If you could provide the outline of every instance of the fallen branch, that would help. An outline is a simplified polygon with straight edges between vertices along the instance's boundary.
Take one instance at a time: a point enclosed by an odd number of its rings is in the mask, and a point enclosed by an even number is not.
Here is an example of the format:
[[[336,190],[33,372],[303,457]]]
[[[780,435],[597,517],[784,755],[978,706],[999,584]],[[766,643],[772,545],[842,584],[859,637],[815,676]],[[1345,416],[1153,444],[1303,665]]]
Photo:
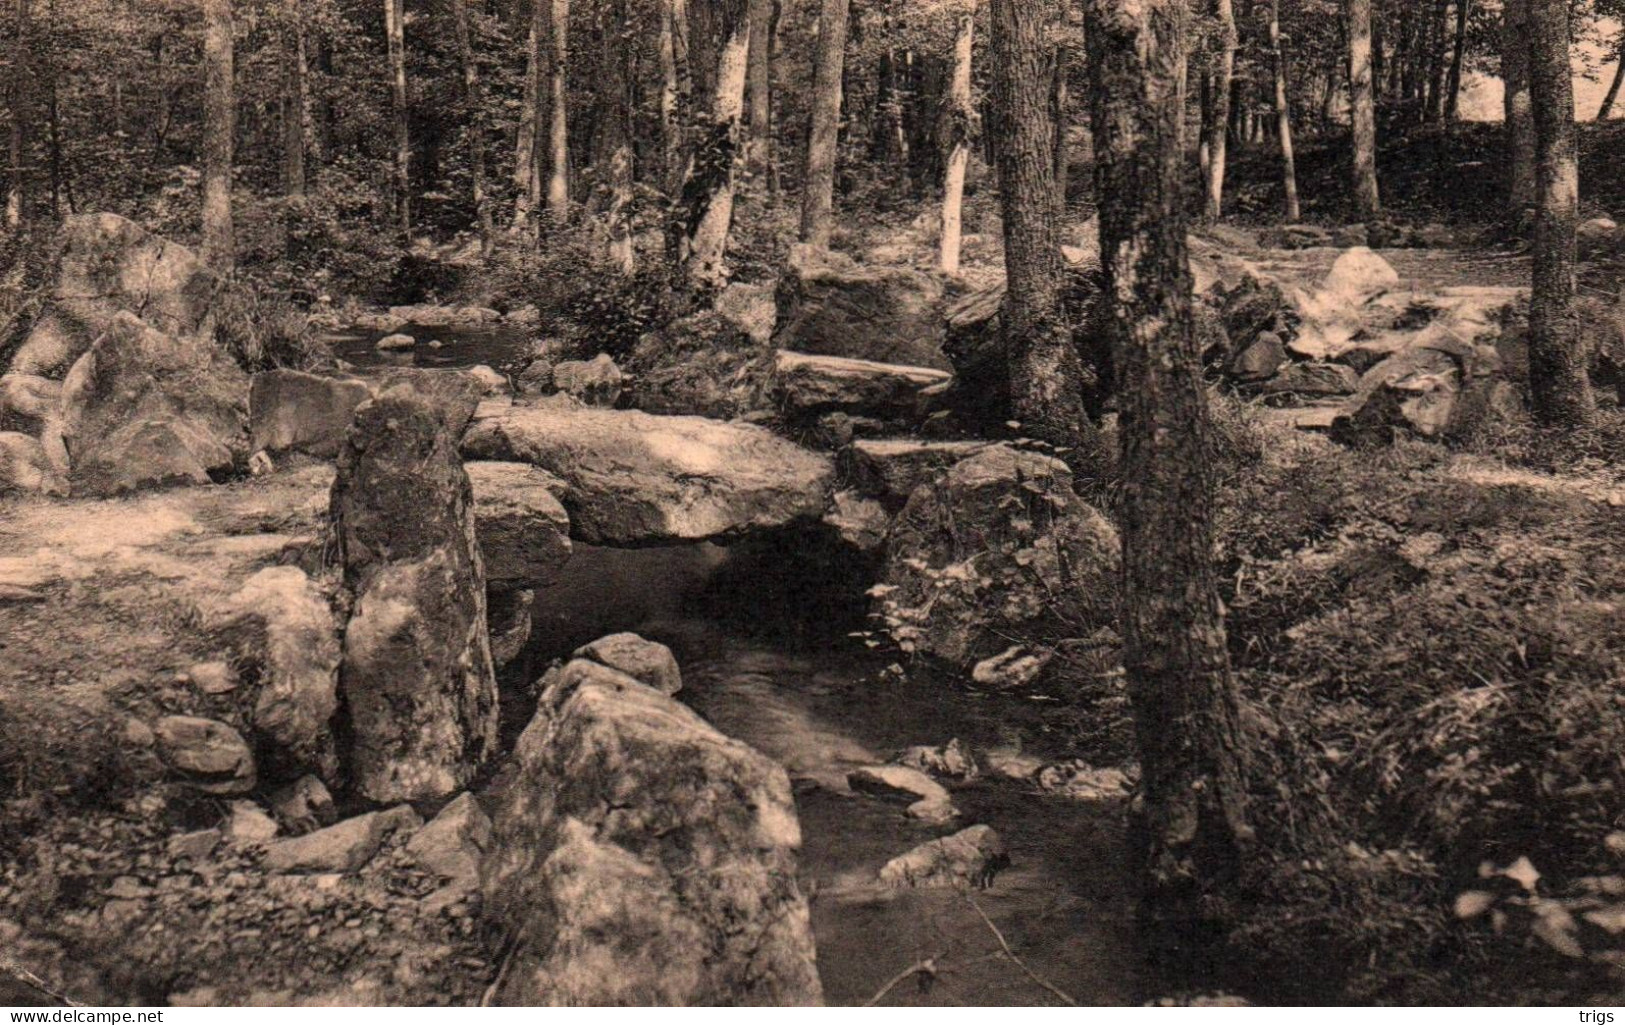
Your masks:
[[[506,978],[512,962],[520,946],[519,942],[515,939],[507,942],[505,952],[500,963],[498,973],[483,994],[479,1006],[484,1007],[489,1007]]]
[[[1005,955],[1014,963],[1035,983],[1055,996],[1068,1006],[1080,1006],[1075,999],[1040,976],[1015,954],[1000,931],[971,894],[966,893],[966,899],[991,931]]]
[[[943,954],[939,953],[916,962],[897,974],[884,984],[863,1006],[874,1006],[894,988],[903,981],[916,974],[924,972],[934,976],[937,970],[936,962]]]
[[[76,1007],[82,1006],[65,995],[54,990],[41,978],[11,959],[0,959],[0,969],[4,971],[18,981],[48,997],[61,1006]]]

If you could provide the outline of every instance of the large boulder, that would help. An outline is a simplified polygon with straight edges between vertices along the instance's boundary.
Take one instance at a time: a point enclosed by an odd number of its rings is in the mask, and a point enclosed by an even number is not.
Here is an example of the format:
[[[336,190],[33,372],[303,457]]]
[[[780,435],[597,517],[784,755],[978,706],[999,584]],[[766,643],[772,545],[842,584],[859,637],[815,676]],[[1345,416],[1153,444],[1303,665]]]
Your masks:
[[[62,383],[33,374],[12,372],[0,375],[0,429],[23,431],[37,436],[47,423],[60,417]]]
[[[167,333],[127,312],[119,312],[67,375],[62,394],[62,433],[71,464],[71,477],[75,487],[93,495],[106,495],[177,483],[201,484],[229,473],[247,457],[248,376],[205,336]]]
[[[613,407],[620,399],[624,385],[623,371],[607,353],[600,353],[591,360],[569,360],[557,363],[553,371],[553,385],[556,390],[569,395],[589,406]]]
[[[254,667],[257,682],[248,716],[262,752],[261,767],[266,775],[292,780],[310,771],[330,783],[338,780],[339,760],[332,725],[338,706],[338,674],[341,652],[336,621],[326,596],[302,570],[293,566],[275,566],[259,571],[226,603],[220,614],[219,629],[234,643],[239,663]]]
[[[944,353],[943,282],[931,275],[901,266],[862,266],[846,255],[805,244],[793,246],[777,289],[778,321],[773,340],[778,349],[948,370],[952,369]]]
[[[634,546],[729,537],[823,515],[833,474],[831,459],[804,449],[760,427],[687,416],[654,416],[638,411],[519,405],[475,421],[463,440],[463,453],[470,459],[526,462],[555,474],[566,485],[559,497],[569,514],[573,538],[590,544]]]
[[[722,419],[741,416],[760,405],[762,385],[771,351],[760,324],[741,325],[720,311],[705,310],[679,319],[641,337],[626,360],[630,377],[630,405],[645,412],[675,415],[699,415]]]
[[[784,769],[742,743],[729,739],[678,702],[612,669],[578,660],[550,674],[535,718],[518,742],[512,779],[495,814],[493,836],[483,869],[484,908],[514,943],[513,961],[495,995],[503,1005],[598,1006],[804,1005],[822,1002],[807,904],[796,885],[796,860],[802,837]]]
[[[152,729],[160,756],[166,766],[190,786],[205,793],[224,796],[245,793],[253,789],[257,782],[256,764],[251,749],[238,731],[224,723],[200,717],[173,715],[163,717],[153,724]]]
[[[1517,415],[1523,403],[1514,386],[1499,377],[1500,359],[1492,347],[1435,337],[1382,361],[1362,375],[1356,393],[1330,425],[1332,439],[1354,447],[1373,447],[1389,444],[1397,437],[1406,435],[1428,439],[1442,439],[1462,436],[1491,420],[1504,420]]]
[[[570,518],[555,495],[566,487],[561,480],[544,470],[522,463],[475,461],[465,465],[474,490],[479,541],[488,584],[542,586],[552,582],[571,555]]]
[[[367,383],[355,378],[320,375],[289,369],[279,368],[254,375],[250,394],[250,429],[252,450],[276,453],[293,450],[324,458],[336,457],[356,408],[373,393]]]
[[[890,422],[907,423],[919,418],[922,390],[946,384],[952,379],[950,373],[930,368],[906,366],[829,356],[819,356],[780,350],[775,354],[771,382],[771,394],[780,409],[793,420],[830,412],[876,417]]]
[[[1014,643],[1052,644],[1062,638],[1084,636],[1113,622],[1119,549],[1117,533],[1107,520],[1074,493],[1071,471],[1057,459],[996,444],[955,464],[938,478],[918,486],[892,525],[881,587],[876,588],[876,614],[903,649],[934,657],[967,671],[980,661],[1007,650]]]
[[[12,359],[11,371],[60,379],[122,311],[134,314],[161,333],[185,336],[207,334],[211,308],[221,283],[190,250],[151,233],[127,219],[109,212],[71,215],[65,219],[56,239],[60,252],[46,314],[38,320]]]
[[[485,576],[476,536],[472,488],[457,452],[457,440],[470,408],[403,381],[358,408],[340,459],[329,505],[346,582],[356,599],[345,633],[340,683],[347,713],[348,758],[354,787],[376,802],[446,798],[465,787],[496,744],[497,698],[486,616]]]

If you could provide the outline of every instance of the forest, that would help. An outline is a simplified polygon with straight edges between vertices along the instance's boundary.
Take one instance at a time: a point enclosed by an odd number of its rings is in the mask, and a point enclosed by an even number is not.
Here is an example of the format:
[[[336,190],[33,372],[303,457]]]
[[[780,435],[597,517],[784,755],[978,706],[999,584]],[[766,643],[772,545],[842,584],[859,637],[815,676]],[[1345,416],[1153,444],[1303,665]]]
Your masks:
[[[1602,0],[8,0],[0,14],[0,753],[0,1003],[44,1006],[1611,1005],[1625,984],[1625,235],[1625,2]]]

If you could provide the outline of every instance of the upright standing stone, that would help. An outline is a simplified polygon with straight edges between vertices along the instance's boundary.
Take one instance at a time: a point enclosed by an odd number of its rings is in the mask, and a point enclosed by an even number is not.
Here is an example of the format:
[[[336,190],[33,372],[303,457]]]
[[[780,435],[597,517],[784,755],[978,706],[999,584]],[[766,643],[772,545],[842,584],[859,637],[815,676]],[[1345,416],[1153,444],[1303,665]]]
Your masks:
[[[404,381],[357,408],[347,441],[340,453],[330,506],[346,583],[356,600],[346,631],[340,680],[348,713],[349,765],[354,787],[378,803],[446,798],[465,787],[496,743],[497,700],[486,616],[485,577],[476,537],[471,484],[458,455],[458,439],[472,412],[472,404]]]

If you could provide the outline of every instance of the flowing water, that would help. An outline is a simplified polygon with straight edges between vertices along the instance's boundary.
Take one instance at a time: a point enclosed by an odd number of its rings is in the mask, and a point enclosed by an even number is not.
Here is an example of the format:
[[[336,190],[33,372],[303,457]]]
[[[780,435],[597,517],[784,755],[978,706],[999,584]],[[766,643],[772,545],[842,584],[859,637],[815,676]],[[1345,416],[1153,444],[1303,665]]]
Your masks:
[[[394,331],[367,330],[352,328],[334,332],[325,336],[337,358],[358,367],[409,366],[438,369],[464,368],[482,364],[498,368],[518,362],[533,334],[530,330],[509,325],[436,327],[408,324]],[[378,351],[376,344],[382,337],[397,333],[408,334],[418,343],[410,350]]]

